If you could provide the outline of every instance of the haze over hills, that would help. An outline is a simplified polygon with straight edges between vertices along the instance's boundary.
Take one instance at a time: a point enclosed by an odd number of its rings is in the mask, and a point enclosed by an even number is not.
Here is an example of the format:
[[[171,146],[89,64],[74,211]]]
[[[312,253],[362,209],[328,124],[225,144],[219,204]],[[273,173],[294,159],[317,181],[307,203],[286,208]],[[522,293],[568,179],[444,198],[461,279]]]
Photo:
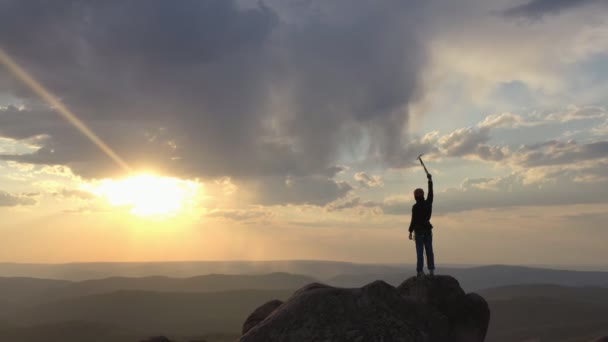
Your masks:
[[[68,298],[127,290],[134,290],[164,292],[213,292],[245,289],[252,290],[290,290],[295,289],[317,280],[311,277],[285,273],[272,273],[261,275],[226,275],[214,274],[185,278],[171,278],[162,276],[137,278],[117,277],[69,283],[61,287],[56,287],[34,294],[29,298],[27,302],[39,303]]]
[[[357,287],[377,279],[382,279],[394,285],[404,278],[414,273],[415,265],[403,264],[363,264],[346,262],[307,260],[287,260],[283,261],[207,261],[173,262],[97,263],[38,264],[0,263],[0,277],[22,277],[69,280],[76,281],[120,277],[149,277],[162,276],[178,278],[185,278],[211,274],[234,275],[257,275],[281,272],[304,275],[339,286]],[[481,266],[451,265],[439,265],[439,272],[455,275],[465,288],[472,290],[494,287],[517,283],[550,283],[577,286],[583,285],[608,286],[607,272],[587,270],[575,271],[558,267],[553,268],[520,266],[496,265]]]
[[[0,338],[5,341],[22,342],[47,342],[51,341],[72,342],[132,342],[147,339],[150,335],[144,332],[138,332],[120,328],[105,324],[95,323],[80,321],[71,321],[69,322],[64,322],[21,327],[0,327]],[[236,333],[210,333],[208,334],[184,335],[179,335],[179,339],[185,341],[232,342],[240,335]]]
[[[26,342],[59,341],[69,341],[106,342],[110,341],[115,342],[131,342],[140,340],[143,336],[142,333],[126,330],[104,324],[79,321],[71,321],[52,324],[44,324],[36,326],[20,326],[0,327],[0,338],[5,341]]]
[[[121,291],[73,298],[40,305],[21,311],[5,317],[8,321],[26,325],[36,325],[78,320],[101,323],[121,328],[148,333],[152,335],[165,334],[187,334],[229,332],[239,331],[245,317],[262,303],[276,298],[284,299],[292,294],[293,290],[240,290],[236,291],[205,293],[186,293],[135,291]]]
[[[482,289],[497,287],[513,284],[532,284],[547,283],[568,286],[598,286],[603,287],[608,286],[608,272],[575,271],[499,265],[466,268],[450,268],[442,267],[438,268],[438,273],[449,274],[458,279],[462,287],[468,291],[476,291]],[[399,284],[405,275],[413,275],[412,270],[400,273],[345,274],[326,279],[328,283],[336,286],[349,287],[361,286],[377,279],[381,279],[395,286]]]
[[[11,277],[9,278],[0,278],[0,300],[11,301],[17,301],[30,296],[34,293],[39,293],[41,292],[59,288],[69,285],[71,282],[67,281],[46,279],[15,277]]]
[[[537,285],[517,285],[483,290],[478,292],[488,300],[492,314],[487,341],[492,342],[531,341],[561,341],[565,342],[588,341],[597,336],[608,335],[608,288],[582,288],[535,284]]]
[[[0,300],[3,305],[0,311],[0,340],[29,342],[55,340],[67,342],[98,341],[90,338],[92,330],[108,338],[104,341],[136,341],[146,337],[162,334],[173,336],[177,340],[182,336],[207,336],[209,342],[235,339],[245,318],[258,306],[271,299],[286,299],[295,290],[306,284],[316,281],[344,287],[359,287],[380,278],[395,285],[412,275],[411,271],[391,266],[378,265],[333,264],[321,273],[331,274],[344,266],[345,270],[358,272],[353,274],[334,275],[327,278],[285,273],[253,274],[212,274],[183,278],[161,276],[132,278],[128,277],[114,277],[81,281],[72,281],[29,278],[0,278]],[[476,291],[486,298],[493,312],[487,341],[501,342],[540,338],[549,341],[584,341],[606,333],[608,310],[608,272],[587,272],[508,266],[485,266],[468,268],[442,268],[438,273],[454,275],[466,291]]]
[[[277,261],[194,261],[172,262],[109,262],[87,263],[45,264],[21,263],[0,263],[0,277],[30,277],[50,279],[83,280],[113,277],[144,277],[149,276],[190,277],[208,274],[264,274],[276,272],[284,272],[296,274],[303,274],[322,279],[344,274],[385,273],[398,272],[404,269],[411,269],[412,265],[384,264],[362,264],[346,262],[315,260],[279,260]]]
[[[562,286],[551,284],[528,284],[524,285],[520,284],[518,285],[510,285],[480,290],[477,292],[488,300],[506,300],[516,298],[547,297],[545,298],[570,298],[597,303],[604,303],[608,304],[608,287],[574,287]]]

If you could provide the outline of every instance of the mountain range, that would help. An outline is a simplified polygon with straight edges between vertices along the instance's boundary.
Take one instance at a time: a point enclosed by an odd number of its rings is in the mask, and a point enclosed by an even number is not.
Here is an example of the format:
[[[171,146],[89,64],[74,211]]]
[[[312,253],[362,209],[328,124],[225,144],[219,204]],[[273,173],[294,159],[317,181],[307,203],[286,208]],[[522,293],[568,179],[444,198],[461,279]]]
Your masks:
[[[323,271],[306,275],[281,272],[242,274],[209,274],[190,277],[177,277],[165,275],[138,277],[111,277],[78,281],[73,280],[14,277],[0,277],[0,340],[17,342],[54,341],[70,342],[95,341],[137,341],[149,336],[168,335],[176,340],[205,339],[209,342],[232,341],[237,337],[245,318],[258,306],[271,299],[287,299],[294,290],[314,281],[342,287],[359,287],[379,278],[395,286],[413,274],[412,269],[383,265],[344,265],[344,274],[333,274],[341,270],[338,264],[321,264]],[[440,268],[439,273],[453,275],[466,291],[476,291],[487,300],[491,309],[491,318],[487,341],[493,342],[534,340],[539,341],[587,341],[597,336],[608,335],[608,272],[575,271],[512,266],[465,267]]]

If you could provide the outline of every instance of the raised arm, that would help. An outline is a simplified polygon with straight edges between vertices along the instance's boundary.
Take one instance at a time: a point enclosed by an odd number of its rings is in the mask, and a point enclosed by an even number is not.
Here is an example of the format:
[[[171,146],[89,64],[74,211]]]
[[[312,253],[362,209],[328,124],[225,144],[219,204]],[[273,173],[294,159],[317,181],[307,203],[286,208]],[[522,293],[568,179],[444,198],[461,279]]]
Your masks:
[[[427,174],[428,183],[427,202],[427,203],[432,204],[433,202],[434,197],[433,188],[433,183],[431,174]]]

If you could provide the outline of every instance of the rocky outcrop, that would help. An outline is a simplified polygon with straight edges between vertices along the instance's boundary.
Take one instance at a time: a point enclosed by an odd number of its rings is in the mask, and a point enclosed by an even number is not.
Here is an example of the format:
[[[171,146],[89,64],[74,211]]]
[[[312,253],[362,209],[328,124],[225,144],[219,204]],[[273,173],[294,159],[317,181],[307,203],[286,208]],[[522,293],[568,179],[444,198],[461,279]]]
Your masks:
[[[459,284],[457,280],[449,276],[435,276],[433,277],[413,277],[403,282],[398,288],[399,292],[403,295],[417,300],[425,304],[432,306],[446,316],[450,325],[449,330],[450,341],[459,342],[484,341],[489,323],[490,315],[490,311],[487,303],[484,298],[475,293],[466,294]]]
[[[302,341],[333,341],[398,342],[402,341],[423,342],[476,342],[484,340],[489,320],[489,310],[484,298],[474,294],[466,295],[454,278],[445,276],[410,278],[397,288],[379,280],[360,288],[350,289],[338,288],[316,283],[308,285],[297,291],[285,302],[275,301],[269,302],[256,309],[246,321],[243,327],[243,334],[239,341],[245,342]]]
[[[242,327],[242,334],[246,334],[249,330],[261,322],[272,313],[275,309],[279,307],[283,302],[279,300],[273,300],[264,304],[256,309],[253,313],[249,315]]]

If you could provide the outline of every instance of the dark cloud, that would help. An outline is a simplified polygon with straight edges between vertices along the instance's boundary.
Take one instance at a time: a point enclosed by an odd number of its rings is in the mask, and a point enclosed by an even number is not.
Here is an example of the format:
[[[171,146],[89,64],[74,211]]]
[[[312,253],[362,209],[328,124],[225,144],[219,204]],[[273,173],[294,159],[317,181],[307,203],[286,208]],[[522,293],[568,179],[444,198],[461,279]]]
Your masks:
[[[596,3],[606,3],[602,0],[530,0],[529,2],[509,9],[503,12],[506,17],[522,17],[532,19],[539,19],[546,15],[554,15],[566,10]]]
[[[242,7],[232,0],[185,0],[176,3],[162,0],[100,1],[36,1],[0,0],[0,39],[3,48],[57,96],[134,167],[156,167],[173,174],[191,177],[229,177],[246,182],[272,177],[270,184],[284,184],[288,177],[319,180],[339,164],[340,155],[354,146],[367,145],[369,157],[388,166],[401,167],[421,152],[405,149],[409,103],[417,96],[420,74],[426,63],[426,49],[419,35],[424,26],[424,7],[416,1],[386,0],[372,2],[330,1],[290,1],[282,3],[279,10],[263,4]],[[0,113],[1,135],[18,139],[34,136],[45,136],[38,151],[28,155],[3,155],[2,159],[32,163],[68,165],[79,175],[89,178],[107,176],[118,171],[115,165],[51,110],[39,104],[33,95],[4,71],[0,76],[0,90],[21,98],[26,103],[26,110],[9,109]],[[344,194],[346,187],[330,179],[316,183],[327,186],[336,194]],[[318,201],[312,193],[304,197],[309,202],[325,203],[325,190]],[[281,194],[274,194],[273,202],[282,202]]]
[[[36,197],[31,194],[13,195],[7,192],[0,190],[0,207],[6,207],[21,206],[34,205],[38,202],[32,197]]]
[[[320,176],[306,176],[304,177],[288,177],[284,179],[276,177],[264,177],[249,186],[255,190],[256,197],[256,201],[261,204],[268,205],[295,204],[305,204],[323,206],[337,199],[345,196],[353,189],[351,185],[346,182],[338,181]]]

